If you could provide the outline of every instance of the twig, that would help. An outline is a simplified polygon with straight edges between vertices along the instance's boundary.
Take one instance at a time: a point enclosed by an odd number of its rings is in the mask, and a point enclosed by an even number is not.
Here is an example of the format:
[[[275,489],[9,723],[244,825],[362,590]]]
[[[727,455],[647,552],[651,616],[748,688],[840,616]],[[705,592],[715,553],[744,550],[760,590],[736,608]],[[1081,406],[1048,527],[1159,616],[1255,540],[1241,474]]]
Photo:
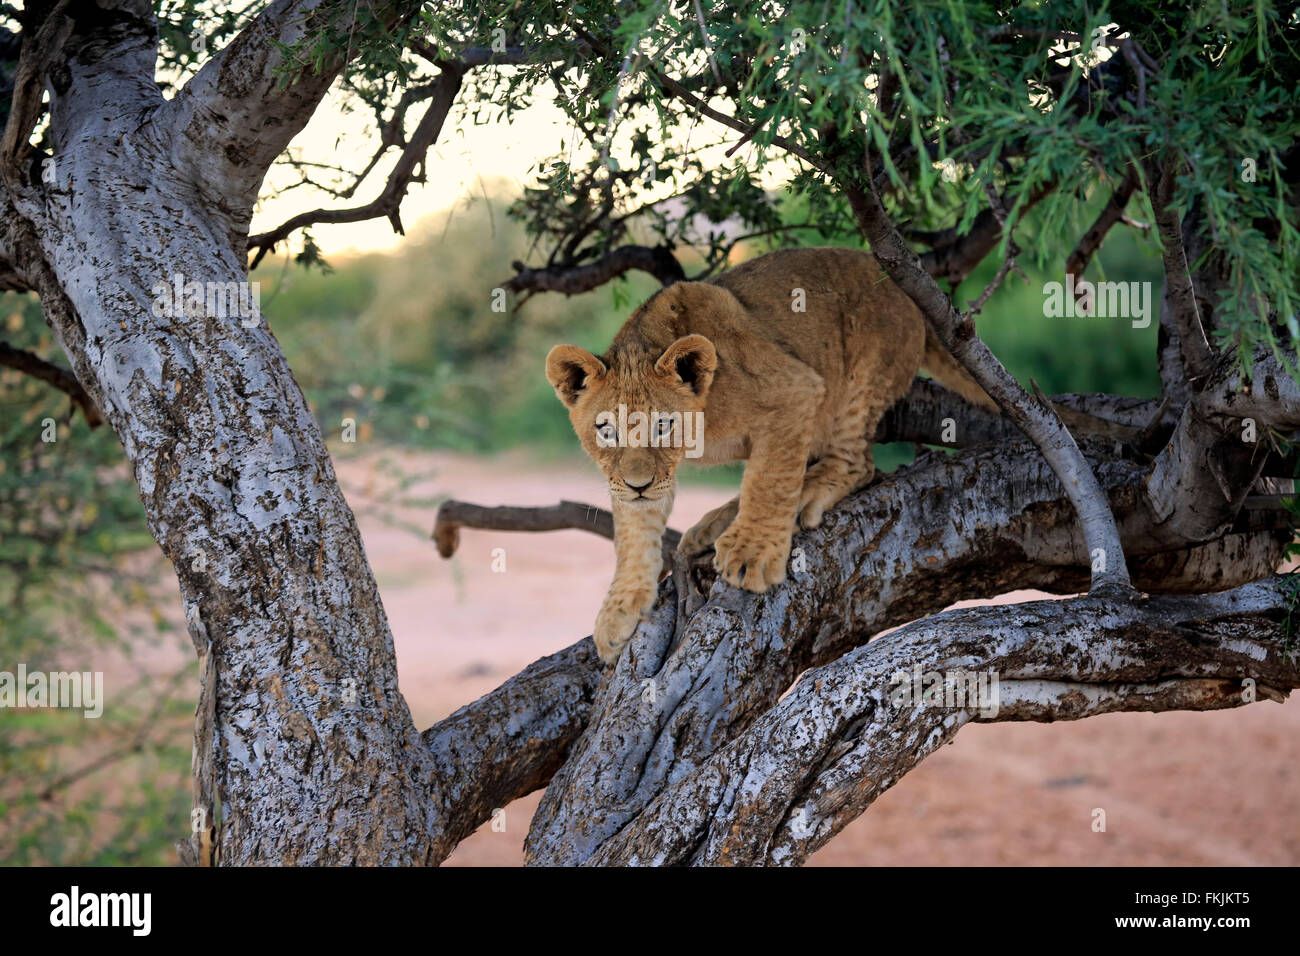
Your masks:
[[[1124,210],[1137,187],[1139,180],[1135,167],[1129,166],[1123,180],[1113,193],[1095,221],[1082,236],[1067,260],[1065,270],[1066,274],[1077,278],[1083,274],[1090,260],[1099,248],[1108,232],[1116,223],[1124,220]]]
[[[41,358],[33,353],[13,347],[5,343],[0,343],[0,366],[11,368],[51,385],[67,394],[82,413],[87,425],[93,429],[102,424],[103,418],[98,408],[71,372]]]
[[[502,286],[509,291],[560,292],[571,295],[591,290],[629,271],[638,270],[650,274],[666,286],[687,278],[682,266],[665,245],[654,247],[629,245],[617,248],[595,262],[579,264],[569,263],[537,269],[528,268],[518,261],[511,263],[517,274]]]
[[[1003,262],[992,280],[962,316],[963,323],[971,323],[1004,280],[1007,274],[1013,269],[1019,272],[1016,261],[1019,250],[1013,239],[1014,226],[1008,228],[1007,215],[1001,198],[991,182],[986,180],[983,185],[990,204],[990,209],[999,226],[999,234],[1006,233],[1007,239],[1007,247]]]
[[[54,779],[43,788],[39,796],[44,801],[52,800],[56,791],[63,789],[80,780],[97,772],[107,766],[144,750],[164,708],[173,699],[169,693],[185,678],[190,677],[191,669],[188,665],[172,675],[168,683],[167,693],[159,695],[150,711],[137,727],[130,741],[100,756],[79,768]]]
[[[756,131],[753,125],[715,110],[680,83],[650,64],[646,68],[647,74],[668,94],[685,102],[700,114],[734,130],[752,137]],[[781,136],[772,136],[771,144],[798,157],[820,171],[829,171],[827,162],[814,156],[802,147]],[[599,42],[582,28],[575,25],[575,31],[594,48],[600,47]]]
[[[424,163],[427,151],[438,139],[444,122],[461,87],[464,70],[450,65],[437,79],[437,92],[393,169],[382,192],[371,203],[344,209],[319,209],[294,216],[273,230],[249,237],[248,248],[258,250],[249,266],[250,270],[256,267],[267,253],[296,230],[318,223],[351,223],[387,216],[397,234],[405,234],[399,215],[401,203],[411,182],[416,179],[416,168]]]
[[[544,507],[484,506],[456,500],[447,500],[439,508],[431,537],[435,540],[440,555],[445,559],[455,555],[459,542],[459,529],[465,527],[485,530],[535,532],[562,530],[585,530],[613,541],[614,535],[614,520],[611,511],[590,505],[564,500],[557,505]],[[670,563],[681,537],[680,532],[670,528],[665,531],[662,546],[666,563]]]
[[[711,67],[718,84],[722,85],[724,81],[715,59],[711,44],[708,37],[706,24],[700,0],[694,0],[694,5],[703,43]]]
[[[994,277],[974,302],[969,303],[969,307],[962,315],[962,323],[970,323],[979,313],[1011,270],[1016,267],[1015,257],[1019,250],[1013,243],[1009,243],[1006,257]]]

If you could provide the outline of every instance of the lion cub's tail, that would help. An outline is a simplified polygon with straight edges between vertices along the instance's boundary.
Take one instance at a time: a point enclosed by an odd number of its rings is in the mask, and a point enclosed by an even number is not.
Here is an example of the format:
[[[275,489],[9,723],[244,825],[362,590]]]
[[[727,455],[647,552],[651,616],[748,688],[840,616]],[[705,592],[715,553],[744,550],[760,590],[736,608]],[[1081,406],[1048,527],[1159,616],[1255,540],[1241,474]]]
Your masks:
[[[958,394],[970,402],[995,411],[999,410],[997,405],[963,367],[952,356],[927,327],[924,357],[921,365],[937,381]]]

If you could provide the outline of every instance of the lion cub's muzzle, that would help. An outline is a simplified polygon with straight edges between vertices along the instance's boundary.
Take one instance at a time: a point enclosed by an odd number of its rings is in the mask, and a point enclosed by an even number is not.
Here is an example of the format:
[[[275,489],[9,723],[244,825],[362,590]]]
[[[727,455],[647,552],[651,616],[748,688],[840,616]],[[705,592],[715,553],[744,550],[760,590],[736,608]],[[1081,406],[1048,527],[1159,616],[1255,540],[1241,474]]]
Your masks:
[[[663,479],[646,481],[642,484],[636,484],[626,479],[617,478],[608,480],[611,495],[618,500],[630,503],[647,503],[661,500],[666,495],[672,492],[674,482],[672,476],[667,476]]]

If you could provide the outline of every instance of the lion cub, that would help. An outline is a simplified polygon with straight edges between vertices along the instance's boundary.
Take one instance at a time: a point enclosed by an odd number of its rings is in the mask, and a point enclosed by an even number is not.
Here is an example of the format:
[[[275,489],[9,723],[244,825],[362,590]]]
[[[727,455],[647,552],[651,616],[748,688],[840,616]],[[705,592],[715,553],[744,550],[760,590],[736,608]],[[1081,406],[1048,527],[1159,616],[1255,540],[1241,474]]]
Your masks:
[[[870,439],[885,411],[906,392],[922,363],[932,375],[969,399],[992,407],[991,401],[926,330],[922,316],[909,298],[882,274],[869,252],[838,248],[782,250],[753,259],[707,283],[682,281],[657,292],[633,314],[601,357],[574,346],[560,345],[550,351],[545,368],[582,444],[608,479],[615,522],[616,572],[592,633],[602,660],[612,664],[655,599],[662,563],[660,543],[674,501],[677,467],[688,456],[706,465],[746,459],[739,498],[709,513],[684,535],[679,549],[692,556],[715,548],[714,566],[729,584],[760,593],[784,580],[794,530],[818,526],[825,511],[873,479]]]

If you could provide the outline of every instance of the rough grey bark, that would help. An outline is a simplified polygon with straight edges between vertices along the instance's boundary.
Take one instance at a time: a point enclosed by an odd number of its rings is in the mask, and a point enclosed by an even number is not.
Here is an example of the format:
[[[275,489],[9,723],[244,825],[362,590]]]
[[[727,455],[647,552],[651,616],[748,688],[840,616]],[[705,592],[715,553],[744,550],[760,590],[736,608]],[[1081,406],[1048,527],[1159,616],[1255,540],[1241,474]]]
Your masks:
[[[224,811],[215,856],[230,863],[421,862],[431,859],[433,836],[442,829],[433,790],[434,764],[398,691],[392,639],[351,512],[341,495],[319,430],[266,323],[199,312],[156,316],[154,287],[178,275],[201,282],[240,283],[246,280],[241,242],[252,200],[247,185],[266,171],[219,140],[206,140],[208,164],[193,161],[195,125],[178,124],[153,81],[156,41],[149,2],[66,7],[66,41],[46,67],[55,173],[44,183],[10,167],[6,247],[14,250],[84,388],[121,437],[156,539],[177,570],[189,628],[210,681],[212,728],[200,729],[196,771],[208,821],[218,798]],[[247,130],[267,164],[281,148],[266,128],[274,125],[284,142],[311,115],[308,109]],[[278,2],[258,20],[267,36],[282,36],[296,5]],[[223,100],[208,96],[208,137],[225,129],[213,112]],[[310,107],[330,84],[323,80],[301,93]],[[243,211],[211,200],[219,192]],[[228,104],[246,90],[224,90]]]
[[[496,809],[547,784],[586,725],[604,670],[590,638],[538,661],[488,695],[459,710],[423,733],[423,738],[432,755],[440,784],[436,793],[444,826],[435,836],[434,860],[441,861]]]
[[[177,167],[175,129],[148,119],[166,112],[150,79],[156,51],[126,16],[110,23],[76,20],[66,48],[66,86],[52,105],[51,130],[57,157],[57,185],[40,196],[15,196],[18,214],[31,224],[46,264],[41,287],[50,318],[84,385],[122,438],[156,539],[175,567],[195,648],[214,660],[216,726],[211,751],[198,759],[221,767],[216,788],[224,808],[219,853],[228,862],[387,862],[426,857],[432,820],[427,797],[432,768],[398,689],[392,640],[351,512],[338,488],[320,431],[265,322],[247,329],[239,316],[154,316],[154,286],[174,277],[225,284],[246,281],[243,263],[223,220],[196,190],[192,170]],[[349,680],[355,683],[356,705],[344,702]],[[105,85],[106,71],[124,79]]]
[[[1233,369],[1225,357],[1209,372],[1183,410],[1173,436],[1155,460],[1146,488],[1148,505],[1162,536],[1170,540],[1194,541],[1211,539],[1238,514],[1248,493],[1267,465],[1273,435],[1289,435],[1300,427],[1300,387],[1273,355],[1261,351],[1255,357],[1249,377]]]

